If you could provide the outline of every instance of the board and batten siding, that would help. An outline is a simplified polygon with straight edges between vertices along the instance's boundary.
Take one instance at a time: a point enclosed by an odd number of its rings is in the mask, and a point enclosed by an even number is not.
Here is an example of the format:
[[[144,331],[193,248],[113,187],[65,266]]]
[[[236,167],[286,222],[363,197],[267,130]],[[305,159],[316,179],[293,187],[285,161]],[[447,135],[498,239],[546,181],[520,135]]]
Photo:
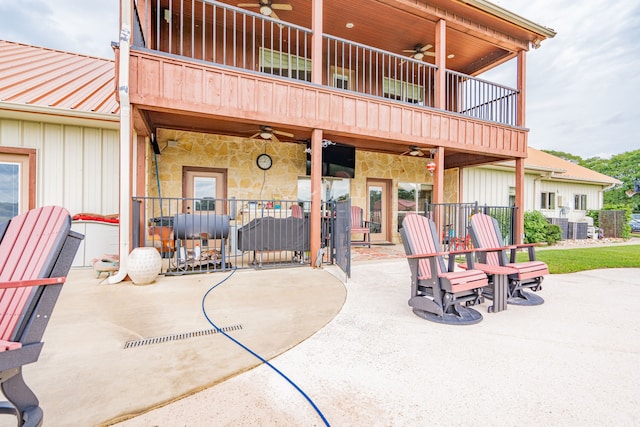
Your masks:
[[[72,214],[84,212],[104,215],[118,213],[119,205],[119,134],[117,130],[71,125],[9,119],[0,119],[0,147],[30,148],[36,150],[36,207],[54,204],[64,206]]]
[[[587,196],[587,210],[597,210],[602,208],[603,200],[603,187],[599,184],[584,182],[572,182],[544,179],[538,174],[525,171],[525,202],[524,211],[540,210],[546,217],[568,217],[570,221],[577,221],[583,218],[586,211],[574,209],[574,196],[583,194]],[[477,202],[482,205],[497,206],[507,206],[509,198],[509,187],[515,187],[515,173],[509,170],[494,169],[486,167],[464,168],[463,175],[463,202]],[[541,210],[541,192],[551,192],[556,194],[556,210]],[[566,208],[561,212],[562,207]]]
[[[515,176],[514,172],[478,167],[472,167],[463,169],[463,183],[462,200],[466,203],[478,202],[482,205],[497,206],[509,206],[509,191],[510,187],[515,187]],[[532,210],[534,201],[532,195],[534,191],[533,178],[525,173],[525,210]]]

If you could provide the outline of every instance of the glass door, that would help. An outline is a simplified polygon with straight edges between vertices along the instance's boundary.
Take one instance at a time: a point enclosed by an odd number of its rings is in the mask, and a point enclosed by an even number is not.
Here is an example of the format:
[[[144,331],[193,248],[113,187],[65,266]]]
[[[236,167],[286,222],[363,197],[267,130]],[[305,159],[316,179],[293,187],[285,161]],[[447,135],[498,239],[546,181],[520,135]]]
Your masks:
[[[183,173],[183,197],[186,199],[183,205],[183,211],[186,213],[206,212],[222,214],[225,214],[226,182],[226,172],[219,170],[208,168],[193,168],[185,167]]]
[[[370,236],[372,242],[391,242],[390,229],[390,208],[389,204],[391,199],[389,195],[389,190],[391,187],[391,182],[388,180],[372,179],[367,179],[367,218],[370,222],[371,230]]]

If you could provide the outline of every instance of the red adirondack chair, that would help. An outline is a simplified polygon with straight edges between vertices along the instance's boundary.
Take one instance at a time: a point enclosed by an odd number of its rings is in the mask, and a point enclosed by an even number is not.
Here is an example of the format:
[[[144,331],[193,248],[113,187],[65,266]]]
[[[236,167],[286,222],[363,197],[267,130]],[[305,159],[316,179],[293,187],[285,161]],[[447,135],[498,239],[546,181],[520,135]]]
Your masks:
[[[363,234],[363,239],[359,241],[352,240],[352,245],[363,245],[371,248],[370,235],[370,222],[363,219],[363,209],[357,206],[351,206],[351,234]]]
[[[42,424],[43,413],[36,396],[25,383],[22,374],[22,365],[37,362],[43,344],[41,340],[50,316],[81,241],[84,236],[71,230],[71,217],[63,207],[49,206],[31,210],[0,225],[0,386],[8,402],[0,403],[0,413],[16,415],[19,425],[38,426]]]
[[[415,314],[425,319],[440,323],[453,324],[473,324],[482,320],[482,316],[479,312],[467,306],[483,303],[482,288],[488,285],[488,280],[486,274],[473,268],[473,250],[455,251],[442,253],[437,230],[434,222],[426,217],[415,214],[407,214],[402,222],[401,236],[411,271],[411,296],[408,302]],[[467,259],[468,270],[463,271],[455,271],[455,257],[459,254],[464,254]],[[448,264],[444,264],[443,255],[448,255]]]
[[[542,289],[541,285],[545,275],[549,274],[547,264],[535,259],[535,244],[526,244],[505,246],[497,220],[486,214],[478,213],[471,217],[469,230],[479,262],[490,265],[513,268],[514,273],[508,276],[509,284],[508,288],[507,303],[517,305],[539,305],[545,302],[543,298],[530,292],[525,292],[525,288],[534,291],[538,291]],[[515,262],[516,251],[525,247],[528,251],[529,261],[523,262]],[[507,250],[511,252],[507,258]]]

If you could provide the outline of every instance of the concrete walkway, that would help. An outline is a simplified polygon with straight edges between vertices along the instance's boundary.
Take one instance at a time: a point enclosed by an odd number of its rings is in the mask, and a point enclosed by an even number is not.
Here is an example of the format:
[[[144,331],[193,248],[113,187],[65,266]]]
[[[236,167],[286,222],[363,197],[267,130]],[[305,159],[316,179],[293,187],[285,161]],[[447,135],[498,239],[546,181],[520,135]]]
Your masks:
[[[486,314],[486,305],[480,307],[485,321],[473,326],[457,327],[430,323],[413,315],[406,305],[408,294],[408,268],[404,259],[354,265],[352,278],[347,285],[347,300],[340,313],[314,336],[273,360],[273,364],[286,374],[304,390],[330,424],[335,426],[466,425],[598,425],[635,426],[640,423],[640,287],[640,269],[602,270],[547,277],[542,293],[547,303],[538,307],[511,307],[505,312]],[[269,368],[263,365],[201,392],[119,424],[123,427],[193,425],[274,425],[283,426],[322,425],[323,419],[303,396]]]
[[[389,258],[363,256],[353,266],[352,277],[344,287],[338,268],[299,268],[264,271],[239,271],[209,293],[204,306],[217,326],[229,328],[229,334],[266,358],[306,392],[330,425],[403,425],[640,425],[640,269],[603,270],[548,276],[541,292],[547,303],[538,307],[509,307],[507,311],[488,315],[486,303],[478,307],[485,319],[477,325],[460,327],[435,324],[416,317],[407,306],[409,273],[407,262],[392,251]],[[221,273],[161,278],[150,286],[100,284],[91,270],[72,270],[45,336],[45,346],[39,363],[25,367],[25,377],[43,403],[46,426],[95,425],[143,426],[242,425],[323,425],[324,421],[307,400],[276,373],[221,334],[210,334],[212,327],[201,312],[204,293],[227,276]],[[138,340],[142,345],[124,350],[125,343]],[[1,425],[11,425],[3,415]]]

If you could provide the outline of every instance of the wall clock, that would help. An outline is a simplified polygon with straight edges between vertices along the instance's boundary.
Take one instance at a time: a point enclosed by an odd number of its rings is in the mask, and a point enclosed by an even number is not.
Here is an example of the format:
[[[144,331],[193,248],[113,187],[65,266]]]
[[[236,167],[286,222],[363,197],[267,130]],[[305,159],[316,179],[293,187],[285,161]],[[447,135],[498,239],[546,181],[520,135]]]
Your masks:
[[[267,170],[271,168],[272,164],[272,159],[268,154],[264,153],[258,156],[256,161],[259,168],[263,170]]]

